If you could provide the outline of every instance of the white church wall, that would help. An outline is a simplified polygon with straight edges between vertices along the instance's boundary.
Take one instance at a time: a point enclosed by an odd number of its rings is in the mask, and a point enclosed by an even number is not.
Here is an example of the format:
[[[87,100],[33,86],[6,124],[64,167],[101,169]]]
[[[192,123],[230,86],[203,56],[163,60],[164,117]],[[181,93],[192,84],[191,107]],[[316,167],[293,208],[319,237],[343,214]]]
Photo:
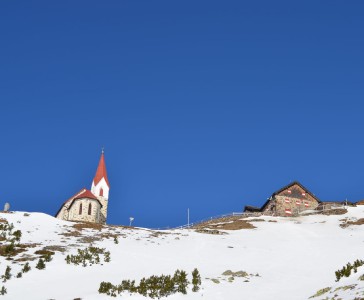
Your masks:
[[[97,200],[86,198],[81,198],[83,199],[79,199],[75,200],[69,210],[69,215],[68,220],[73,221],[82,221],[99,223],[100,221],[100,204]],[[88,213],[90,203],[92,207],[90,216]],[[82,204],[82,209],[80,215],[80,204]]]

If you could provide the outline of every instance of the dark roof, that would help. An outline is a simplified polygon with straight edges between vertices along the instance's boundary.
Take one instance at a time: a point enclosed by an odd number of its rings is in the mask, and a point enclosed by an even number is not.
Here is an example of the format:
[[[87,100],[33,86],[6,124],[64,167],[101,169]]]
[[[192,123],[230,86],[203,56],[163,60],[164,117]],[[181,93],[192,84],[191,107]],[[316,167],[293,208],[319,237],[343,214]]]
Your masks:
[[[297,185],[299,186],[307,193],[317,201],[320,203],[321,203],[321,200],[318,198],[311,192],[299,182],[297,181],[295,181],[283,187],[277,191],[272,194],[272,198],[273,197],[285,190],[293,186],[293,185]]]
[[[259,207],[251,206],[247,205],[246,207],[245,205],[244,212],[260,212],[261,209]]]

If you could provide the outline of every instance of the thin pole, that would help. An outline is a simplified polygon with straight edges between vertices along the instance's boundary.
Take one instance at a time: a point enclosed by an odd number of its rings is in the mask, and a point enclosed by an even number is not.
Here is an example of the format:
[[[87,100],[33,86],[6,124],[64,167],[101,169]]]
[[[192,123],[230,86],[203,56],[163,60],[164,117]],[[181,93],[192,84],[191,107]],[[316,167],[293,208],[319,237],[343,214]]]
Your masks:
[[[187,212],[188,226],[189,227],[190,222],[189,209],[188,207]]]

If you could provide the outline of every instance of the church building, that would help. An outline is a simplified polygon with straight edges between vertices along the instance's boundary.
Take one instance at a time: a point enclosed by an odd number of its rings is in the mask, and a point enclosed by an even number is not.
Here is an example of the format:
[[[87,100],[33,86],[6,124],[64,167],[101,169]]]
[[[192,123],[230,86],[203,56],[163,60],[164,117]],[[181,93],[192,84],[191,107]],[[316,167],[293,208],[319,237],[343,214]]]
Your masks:
[[[104,154],[103,150],[96,173],[91,186],[91,190],[83,188],[78,192],[66,201],[63,204],[56,214],[56,218],[69,221],[83,221],[104,224],[106,223],[108,202],[110,185],[107,176]]]

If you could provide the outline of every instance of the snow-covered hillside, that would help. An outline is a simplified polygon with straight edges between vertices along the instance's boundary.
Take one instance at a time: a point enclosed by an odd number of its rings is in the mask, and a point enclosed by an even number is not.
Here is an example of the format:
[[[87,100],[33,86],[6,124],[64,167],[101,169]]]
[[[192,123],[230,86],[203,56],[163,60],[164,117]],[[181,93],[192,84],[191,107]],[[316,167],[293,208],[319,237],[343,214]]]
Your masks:
[[[321,289],[327,287],[333,287],[329,292],[313,299],[332,299],[336,293],[343,299],[364,299],[364,282],[358,279],[364,272],[364,267],[360,267],[354,275],[335,283],[335,272],[348,262],[364,258],[364,226],[349,223],[364,218],[364,206],[349,208],[345,215],[313,215],[296,218],[279,218],[269,217],[247,218],[255,228],[236,230],[219,230],[221,234],[202,233],[192,229],[164,231],[155,231],[139,228],[130,228],[111,226],[91,226],[62,221],[41,213],[0,213],[1,225],[6,221],[14,225],[13,232],[21,229],[22,236],[20,240],[22,251],[9,258],[0,255],[0,275],[4,274],[7,266],[11,267],[12,279],[0,283],[0,288],[4,285],[8,293],[1,297],[5,299],[102,299],[113,299],[108,296],[99,294],[98,290],[102,280],[118,284],[124,279],[134,279],[138,281],[143,277],[165,274],[172,274],[178,269],[186,270],[190,275],[193,268],[198,268],[202,279],[201,290],[195,293],[190,288],[187,295],[177,294],[171,295],[166,299],[227,299],[231,300],[252,299],[307,299]],[[111,261],[86,267],[66,263],[65,259],[68,254],[75,254],[77,250],[87,248],[90,244],[110,251]],[[53,260],[47,263],[44,271],[35,268],[40,255],[34,252],[44,249],[54,251]],[[244,277],[223,275],[228,269],[233,272],[244,271],[250,275]],[[31,270],[18,279],[16,276],[28,260]],[[145,299],[139,295],[122,294],[121,299]],[[4,248],[8,236],[0,241]],[[336,288],[356,284],[353,288]]]

